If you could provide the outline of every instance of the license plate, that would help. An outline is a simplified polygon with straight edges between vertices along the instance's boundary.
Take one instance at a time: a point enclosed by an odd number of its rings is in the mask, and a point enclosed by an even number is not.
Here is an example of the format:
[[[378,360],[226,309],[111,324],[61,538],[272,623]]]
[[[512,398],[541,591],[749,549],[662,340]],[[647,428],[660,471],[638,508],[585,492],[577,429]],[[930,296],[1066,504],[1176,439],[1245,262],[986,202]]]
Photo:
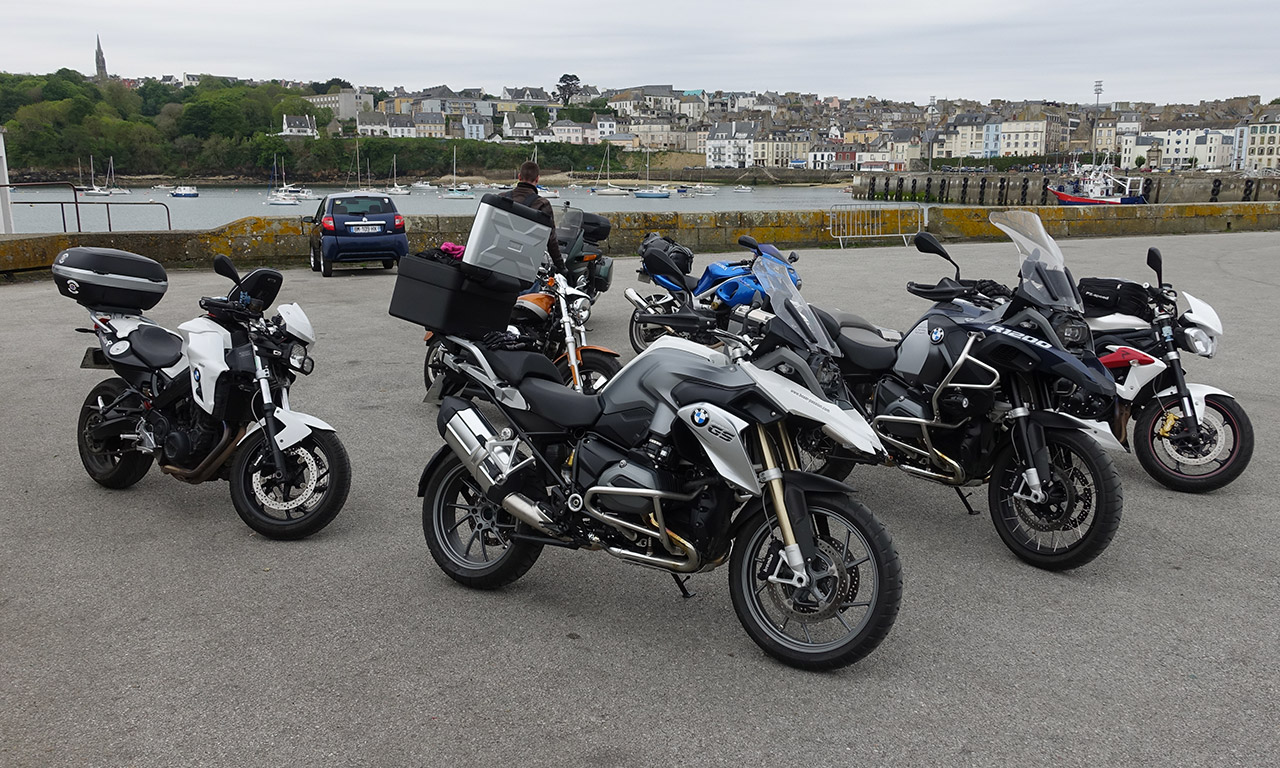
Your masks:
[[[381,225],[348,225],[348,231],[352,233],[376,233],[381,231]]]

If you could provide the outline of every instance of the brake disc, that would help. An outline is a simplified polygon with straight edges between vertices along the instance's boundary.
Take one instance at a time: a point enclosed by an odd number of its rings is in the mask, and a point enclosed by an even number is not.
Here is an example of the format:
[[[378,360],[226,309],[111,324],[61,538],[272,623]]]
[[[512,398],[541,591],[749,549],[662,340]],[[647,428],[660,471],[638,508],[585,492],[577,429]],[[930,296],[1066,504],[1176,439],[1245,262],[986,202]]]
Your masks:
[[[259,472],[255,472],[252,478],[252,486],[255,498],[263,507],[277,511],[286,512],[294,509],[311,500],[315,489],[319,472],[318,463],[313,455],[299,446],[284,452],[285,456],[299,462],[303,469],[304,483],[300,486],[287,485]],[[296,495],[283,499],[273,498],[270,492],[278,488],[283,488],[287,497],[292,490],[297,489]]]
[[[766,590],[771,601],[781,611],[804,622],[821,621],[833,617],[841,606],[852,600],[859,588],[859,573],[856,569],[850,570],[841,552],[834,543],[826,539],[816,541],[818,553],[827,564],[827,573],[814,579],[810,586],[800,589],[784,584],[770,583]]]

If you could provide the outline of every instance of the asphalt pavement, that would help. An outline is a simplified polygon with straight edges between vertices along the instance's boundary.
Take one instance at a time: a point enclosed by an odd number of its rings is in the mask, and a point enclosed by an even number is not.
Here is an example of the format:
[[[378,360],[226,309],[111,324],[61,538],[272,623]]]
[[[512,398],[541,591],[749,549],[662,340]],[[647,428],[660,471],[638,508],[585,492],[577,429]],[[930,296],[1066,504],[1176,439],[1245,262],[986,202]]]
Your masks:
[[[423,541],[417,477],[441,442],[423,395],[421,330],[386,314],[395,272],[343,271],[328,280],[306,270],[286,270],[280,301],[299,301],[318,330],[315,373],[295,384],[291,405],[333,423],[349,451],[354,475],[347,506],[326,530],[301,542],[275,542],[256,535],[236,517],[225,482],[188,487],[154,470],[131,490],[111,491],[93,484],[82,469],[74,443],[77,408],[104,371],[80,370],[86,314],[47,280],[0,286],[0,766],[336,765],[699,766],[787,765],[1272,766],[1280,751],[1280,506],[1275,298],[1280,282],[1275,232],[1059,241],[1074,273],[1146,279],[1145,248],[1161,247],[1167,280],[1214,305],[1226,326],[1218,358],[1189,360],[1189,378],[1231,391],[1250,415],[1257,435],[1253,464],[1235,484],[1203,496],[1175,494],[1147,478],[1133,455],[1115,455],[1126,501],[1118,535],[1098,560],[1070,573],[1047,573],[1025,565],[1004,548],[985,513],[968,516],[952,491],[886,468],[860,468],[852,478],[862,500],[888,525],[902,559],[905,587],[898,623],[878,650],[854,666],[828,675],[795,671],[762,654],[741,629],[729,602],[726,568],[693,577],[685,601],[668,575],[625,564],[600,553],[547,550],[526,577],[499,592],[469,591],[443,576]],[[856,311],[884,325],[907,327],[928,305],[903,290],[907,280],[934,281],[951,269],[938,258],[897,247],[800,252],[805,296],[819,305]],[[169,293],[150,315],[170,329],[199,313],[197,298],[222,293],[227,283],[210,270],[171,272]],[[597,306],[590,339],[632,356],[625,337],[634,260],[619,260],[613,289]],[[1019,261],[1010,242],[949,245],[966,276],[1013,280]]]

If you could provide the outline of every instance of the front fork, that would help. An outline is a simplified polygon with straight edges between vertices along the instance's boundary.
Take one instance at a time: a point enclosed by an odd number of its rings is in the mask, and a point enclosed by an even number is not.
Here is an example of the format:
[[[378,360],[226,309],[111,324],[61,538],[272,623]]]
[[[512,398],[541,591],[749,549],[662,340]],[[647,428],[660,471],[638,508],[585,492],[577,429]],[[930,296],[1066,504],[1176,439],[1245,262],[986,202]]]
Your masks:
[[[1199,439],[1200,427],[1193,401],[1185,380],[1185,374],[1180,362],[1180,354],[1177,348],[1173,333],[1172,316],[1165,315],[1158,319],[1160,340],[1163,347],[1164,357],[1174,378],[1175,386],[1187,425],[1187,431],[1191,438]]]
[[[1007,416],[1013,422],[1012,426],[1015,454],[1021,456],[1027,465],[1022,474],[1023,486],[1012,491],[1014,496],[1038,504],[1046,503],[1048,496],[1043,484],[1051,477],[1047,447],[1042,426],[1030,419],[1031,411],[1026,405],[1019,390],[1018,383],[1014,382],[1009,392],[1012,407]]]
[[[286,465],[283,453],[276,439],[277,429],[275,418],[276,405],[273,399],[270,386],[270,375],[254,347],[255,378],[258,382],[263,402],[263,426],[271,452],[275,470],[272,477],[277,480],[282,479]],[[282,398],[287,401],[287,395],[282,390]]]
[[[763,468],[760,476],[767,486],[777,519],[784,546],[783,554],[787,567],[791,572],[789,576],[781,575],[781,561],[767,578],[769,582],[789,585],[799,589],[807,587],[811,581],[806,563],[805,551],[814,552],[812,524],[807,517],[803,520],[793,520],[785,498],[785,489],[782,481],[783,469],[776,458],[764,426],[757,423],[756,428]],[[779,424],[778,431],[787,469],[799,469],[798,463],[791,440],[784,425]],[[807,539],[802,546],[797,536],[796,528],[803,528],[802,533]]]
[[[565,339],[566,359],[571,375],[572,386],[577,392],[582,392],[583,388],[579,368],[580,357],[579,352],[579,343],[565,295],[558,292],[556,298],[561,318],[561,324]]]

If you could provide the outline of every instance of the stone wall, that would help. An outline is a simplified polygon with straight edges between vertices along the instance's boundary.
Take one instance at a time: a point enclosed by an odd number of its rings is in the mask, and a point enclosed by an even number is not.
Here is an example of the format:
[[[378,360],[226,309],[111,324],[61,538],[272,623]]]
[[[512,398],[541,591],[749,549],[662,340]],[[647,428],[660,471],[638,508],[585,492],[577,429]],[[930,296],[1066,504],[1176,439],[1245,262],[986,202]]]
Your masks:
[[[218,253],[229,255],[237,264],[305,265],[309,243],[296,217],[251,217],[209,231],[164,231],[0,236],[0,273],[49,267],[59,251],[74,245],[118,248],[152,257],[171,267],[204,266]],[[783,248],[825,247],[835,245],[828,231],[827,210],[805,211],[697,213],[605,213],[614,225],[604,250],[614,255],[633,255],[645,234],[657,231],[674,238],[698,252],[734,251],[738,237],[745,234]],[[1280,230],[1280,202],[1107,206],[1027,206],[1040,215],[1050,233],[1057,237],[1130,236],[1237,231]],[[927,230],[944,239],[1003,238],[986,220],[990,207],[930,207]],[[465,242],[471,223],[471,216],[409,216],[408,223],[412,252],[446,241]],[[863,244],[901,243],[901,238],[858,241]]]

